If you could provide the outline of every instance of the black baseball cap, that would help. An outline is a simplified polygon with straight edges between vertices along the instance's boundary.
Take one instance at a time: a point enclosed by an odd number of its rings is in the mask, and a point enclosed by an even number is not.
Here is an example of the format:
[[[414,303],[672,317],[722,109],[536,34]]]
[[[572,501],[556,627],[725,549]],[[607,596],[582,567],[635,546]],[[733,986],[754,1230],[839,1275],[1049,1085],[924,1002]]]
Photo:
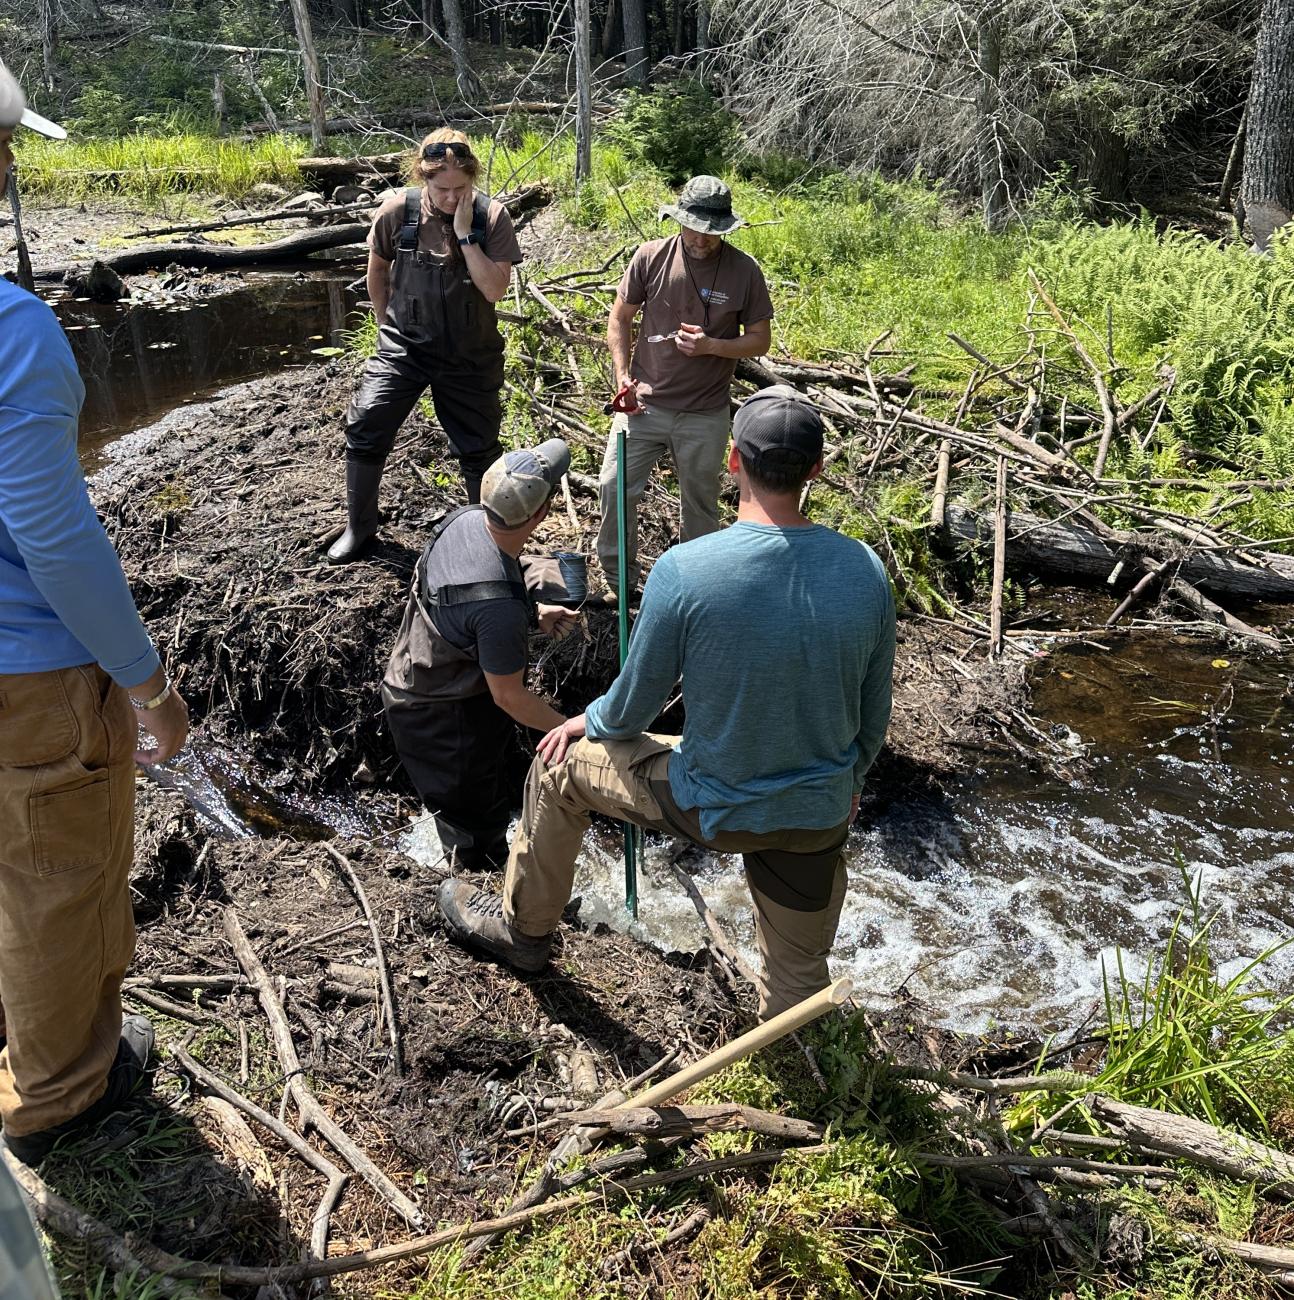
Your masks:
[[[807,472],[823,455],[824,424],[817,410],[803,395],[789,385],[779,384],[760,390],[747,399],[737,411],[733,424],[733,441],[741,456],[757,465],[766,452],[792,453],[774,458],[784,464],[789,459],[801,459]]]

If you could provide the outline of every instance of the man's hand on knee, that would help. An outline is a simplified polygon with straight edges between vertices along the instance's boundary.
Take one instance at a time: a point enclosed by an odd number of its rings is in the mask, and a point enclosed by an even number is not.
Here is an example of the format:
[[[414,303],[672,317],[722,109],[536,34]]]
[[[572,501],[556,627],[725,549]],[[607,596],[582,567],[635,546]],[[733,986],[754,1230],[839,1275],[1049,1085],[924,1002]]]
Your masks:
[[[570,746],[573,742],[584,737],[586,733],[585,716],[581,714],[567,720],[547,733],[538,744],[537,751],[549,767],[556,766],[563,762]]]

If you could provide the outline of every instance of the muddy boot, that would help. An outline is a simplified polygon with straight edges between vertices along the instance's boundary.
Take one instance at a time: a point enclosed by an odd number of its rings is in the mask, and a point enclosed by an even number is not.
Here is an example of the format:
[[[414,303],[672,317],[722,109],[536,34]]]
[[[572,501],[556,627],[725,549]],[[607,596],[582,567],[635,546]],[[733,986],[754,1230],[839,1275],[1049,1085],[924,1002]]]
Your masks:
[[[503,901],[501,896],[479,890],[464,880],[450,879],[443,882],[438,893],[438,904],[450,935],[467,945],[476,948],[524,972],[536,973],[547,964],[551,950],[551,935],[538,938],[525,935],[511,927],[503,918]]]
[[[154,1049],[155,1034],[152,1024],[142,1015],[124,1016],[116,1057],[109,1071],[105,1093],[84,1111],[70,1119],[48,1129],[25,1135],[3,1135],[4,1144],[15,1157],[31,1168],[39,1165],[59,1140],[91,1129],[109,1115],[119,1110],[137,1093],[145,1089],[150,1082],[146,1067]]]
[[[380,487],[385,462],[356,461],[348,458],[346,465],[348,525],[342,535],[327,551],[327,562],[336,565],[344,564],[360,558],[377,532],[380,520],[378,505]]]

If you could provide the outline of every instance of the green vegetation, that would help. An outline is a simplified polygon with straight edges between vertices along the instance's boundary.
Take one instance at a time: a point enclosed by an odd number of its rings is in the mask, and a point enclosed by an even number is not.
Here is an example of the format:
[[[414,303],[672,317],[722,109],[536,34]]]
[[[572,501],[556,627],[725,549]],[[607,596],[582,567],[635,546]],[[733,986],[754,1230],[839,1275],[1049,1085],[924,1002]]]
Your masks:
[[[177,192],[189,191],[243,198],[255,183],[266,182],[299,188],[300,176],[295,160],[307,153],[307,143],[299,138],[266,136],[248,144],[185,131],[162,134],[137,133],[115,138],[56,142],[26,132],[18,150],[24,192],[66,203],[82,201],[97,195],[118,193],[149,202]]]
[[[584,1295],[640,1295],[644,1272],[608,1269],[605,1260],[634,1242],[650,1244],[704,1203],[715,1211],[698,1236],[659,1257],[658,1273],[678,1300],[753,1300],[764,1296],[929,1298],[953,1295],[1011,1296],[1018,1300],[1262,1300],[1277,1293],[1264,1278],[1234,1260],[1199,1249],[1199,1236],[1281,1241],[1285,1218],[1250,1186],[1183,1166],[1183,1176],[1156,1194],[1135,1184],[1097,1189],[1046,1183],[1056,1213],[1095,1262],[1057,1281],[1044,1247],[1013,1234],[990,1205],[992,1193],[929,1161],[926,1153],[965,1151],[928,1095],[895,1078],[864,1015],[826,1018],[802,1033],[822,1080],[794,1041],[784,1041],[697,1086],[687,1099],[694,1103],[739,1103],[825,1123],[830,1151],[797,1155],[766,1171],[717,1174],[711,1193],[687,1184],[642,1194],[629,1203],[598,1204],[505,1239],[480,1267],[466,1269],[457,1253],[433,1262],[416,1300],[495,1294],[561,1300]],[[1207,954],[1212,918],[1203,908],[1200,885],[1184,880],[1188,900],[1144,980],[1114,979],[1108,1001],[1104,1058],[1093,1065],[1092,1091],[1258,1130],[1267,1107],[1289,1108],[1288,1093],[1276,1096],[1277,1080],[1288,1080],[1289,1033],[1276,1032],[1289,1010],[1249,987],[1273,954],[1264,953],[1236,976],[1222,977]],[[991,1108],[976,1121],[985,1134],[1009,1132],[1019,1152],[1054,1156],[1057,1149],[1030,1140],[1038,1124],[1054,1117],[1069,1131],[1102,1131],[1061,1095],[1030,1094],[994,1118]],[[691,1158],[717,1158],[778,1143],[743,1131],[710,1135]],[[1204,1047],[1213,1069],[1191,1066]],[[885,1025],[886,1038],[902,1037],[902,1026]],[[1114,1153],[1111,1166],[1136,1157]]]

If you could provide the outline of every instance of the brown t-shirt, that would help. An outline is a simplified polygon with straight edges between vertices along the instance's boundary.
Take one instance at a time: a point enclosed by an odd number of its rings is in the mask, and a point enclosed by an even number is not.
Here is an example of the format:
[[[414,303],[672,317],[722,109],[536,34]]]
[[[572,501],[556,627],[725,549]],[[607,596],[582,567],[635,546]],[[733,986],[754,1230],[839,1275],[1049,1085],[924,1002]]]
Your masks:
[[[483,250],[492,261],[519,264],[523,259],[510,215],[504,206],[495,199],[489,202]],[[380,257],[390,262],[395,259],[400,229],[403,225],[405,191],[401,190],[384,201],[375,215],[368,238],[368,247]],[[451,218],[444,218],[434,208],[425,186],[421,196],[421,212],[418,240],[419,251],[444,255],[459,250]]]
[[[701,325],[710,337],[729,339],[738,337],[742,327],[773,318],[774,311],[763,275],[753,258],[725,242],[714,257],[700,260],[686,256],[680,236],[647,242],[637,250],[621,280],[617,293],[624,302],[643,307],[631,367],[640,397],[650,404],[672,410],[711,410],[728,404],[736,360],[709,355],[689,356],[678,350],[673,339],[649,344],[649,336],[672,333],[683,323]]]

